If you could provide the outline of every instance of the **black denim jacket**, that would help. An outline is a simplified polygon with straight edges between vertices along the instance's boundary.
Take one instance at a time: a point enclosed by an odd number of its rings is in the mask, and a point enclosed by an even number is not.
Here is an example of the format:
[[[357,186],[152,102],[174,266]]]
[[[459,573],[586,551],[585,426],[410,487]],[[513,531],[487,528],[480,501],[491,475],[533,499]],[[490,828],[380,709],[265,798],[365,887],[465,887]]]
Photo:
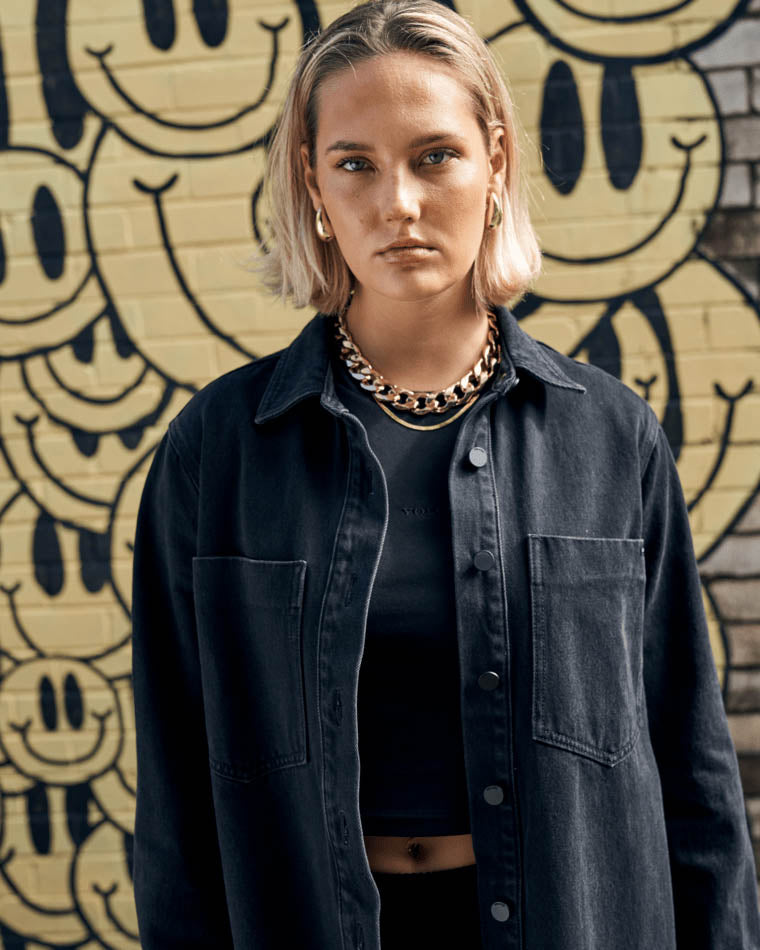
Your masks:
[[[498,307],[503,357],[494,385],[464,417],[448,473],[466,771],[484,950],[757,950],[760,946],[756,878],[737,766],[710,648],[687,512],[673,456],[655,414],[639,396],[606,372],[570,359],[527,335],[509,310]],[[171,422],[152,459],[139,508],[134,554],[133,662],[138,768],[133,881],[142,947],[259,950],[379,950],[379,899],[364,850],[358,800],[357,683],[369,600],[388,521],[386,481],[361,424],[336,398],[329,358],[329,318],[318,313],[287,348],[221,376],[200,390]],[[475,445],[488,453],[485,466],[469,461]]]

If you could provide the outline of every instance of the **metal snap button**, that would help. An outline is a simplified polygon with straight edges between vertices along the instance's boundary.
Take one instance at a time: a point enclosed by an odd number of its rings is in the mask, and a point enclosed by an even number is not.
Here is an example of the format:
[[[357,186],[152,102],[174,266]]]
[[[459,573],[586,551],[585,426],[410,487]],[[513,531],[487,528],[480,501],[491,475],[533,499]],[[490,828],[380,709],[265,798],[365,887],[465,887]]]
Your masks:
[[[489,691],[494,689],[499,685],[500,679],[499,674],[493,671],[485,671],[478,678],[478,684],[480,688]]]
[[[509,905],[505,902],[501,901],[496,901],[491,904],[491,913],[495,920],[502,922],[508,920],[510,913]]]
[[[487,550],[477,552],[473,560],[474,565],[478,570],[485,571],[491,569],[495,563],[495,558],[492,552]]]
[[[500,785],[488,785],[483,791],[483,797],[488,804],[495,805],[501,804],[504,799],[504,792]]]
[[[479,446],[473,446],[468,453],[468,458],[471,465],[476,468],[479,468],[485,465],[487,461],[487,453],[485,449]]]

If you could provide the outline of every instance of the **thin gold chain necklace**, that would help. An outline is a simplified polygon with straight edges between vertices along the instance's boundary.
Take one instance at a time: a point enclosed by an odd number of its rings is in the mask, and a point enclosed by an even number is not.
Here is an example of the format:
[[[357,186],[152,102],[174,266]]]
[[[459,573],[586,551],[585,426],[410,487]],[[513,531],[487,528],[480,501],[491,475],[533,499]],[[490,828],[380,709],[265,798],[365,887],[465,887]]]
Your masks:
[[[470,371],[459,380],[439,392],[414,391],[395,386],[383,377],[364,357],[352,337],[345,321],[345,316],[353,294],[353,289],[346,304],[338,315],[335,324],[335,336],[340,346],[340,355],[347,368],[349,375],[358,380],[360,386],[371,393],[382,410],[393,420],[406,427],[420,431],[431,429],[439,429],[453,422],[472,406],[479,396],[479,392],[492,375],[500,361],[499,329],[494,313],[488,313],[489,331],[481,356]],[[443,412],[459,404],[460,410],[443,422],[433,425],[416,425],[405,421],[389,410],[385,403],[418,415]]]
[[[423,431],[433,430],[442,428],[453,422],[463,414],[479,397],[480,393],[474,393],[458,410],[454,415],[442,422],[436,424],[422,425],[410,423],[400,418],[394,414],[381,402],[376,400],[381,409],[392,419],[401,425],[414,430]]]

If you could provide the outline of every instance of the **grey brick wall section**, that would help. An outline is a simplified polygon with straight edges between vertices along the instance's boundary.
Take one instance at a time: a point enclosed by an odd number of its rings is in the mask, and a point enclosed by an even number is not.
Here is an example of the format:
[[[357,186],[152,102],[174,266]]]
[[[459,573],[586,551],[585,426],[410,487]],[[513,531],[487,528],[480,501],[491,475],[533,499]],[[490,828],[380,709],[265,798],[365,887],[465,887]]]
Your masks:
[[[715,96],[724,132],[726,151],[723,182],[717,212],[713,214],[699,245],[720,259],[756,298],[760,292],[760,0],[752,0],[745,14],[712,43],[691,55],[694,62],[705,72]],[[726,708],[736,733],[751,737],[738,750],[748,815],[759,871],[760,867],[760,498],[759,494],[732,532],[700,567],[707,588],[726,623],[727,655]]]

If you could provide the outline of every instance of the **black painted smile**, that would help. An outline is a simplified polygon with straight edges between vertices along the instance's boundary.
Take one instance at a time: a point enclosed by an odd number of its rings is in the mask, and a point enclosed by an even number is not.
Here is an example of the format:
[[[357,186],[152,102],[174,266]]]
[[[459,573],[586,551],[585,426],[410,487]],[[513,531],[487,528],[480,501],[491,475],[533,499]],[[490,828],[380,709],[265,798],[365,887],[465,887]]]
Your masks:
[[[259,25],[272,33],[272,52],[270,58],[269,75],[263,91],[257,100],[228,117],[211,123],[181,123],[164,119],[144,108],[135,101],[120,84],[106,63],[106,58],[114,49],[113,43],[98,51],[86,45],[85,51],[98,60],[101,68],[112,88],[134,113],[144,116],[159,125],[174,129],[199,131],[222,127],[234,123],[244,115],[259,108],[266,100],[273,87],[273,78],[279,55],[278,33],[290,22],[290,17],[285,16],[277,25],[270,25],[260,20]]]
[[[28,742],[27,733],[32,720],[28,719],[22,724],[10,722],[10,727],[20,734],[25,748],[34,758],[47,764],[58,766],[78,764],[86,761],[92,758],[101,746],[105,735],[105,719],[112,714],[112,710],[108,710],[102,714],[93,712],[92,715],[99,720],[99,729],[97,741],[92,749],[84,755],[68,759],[56,759],[44,756],[35,751]]]
[[[585,265],[596,263],[602,263],[626,256],[638,250],[654,238],[664,227],[667,222],[676,212],[683,198],[686,183],[691,167],[691,151],[700,146],[708,137],[704,134],[691,143],[683,143],[676,136],[671,136],[671,143],[677,148],[683,150],[686,154],[678,190],[670,208],[660,221],[650,232],[637,242],[622,250],[610,255],[588,256],[581,258],[572,258],[544,251],[544,256],[550,259],[564,263],[575,264],[581,263]]]
[[[690,5],[693,0],[681,0],[656,12],[641,14],[622,15],[618,16],[593,14],[578,9],[573,5],[565,0],[554,0],[556,5],[576,16],[596,22],[628,23],[646,20],[650,21],[667,16]]]
[[[104,904],[106,916],[116,929],[135,941],[139,939],[139,934],[127,930],[120,920],[116,916],[111,909],[110,898],[118,889],[118,885],[114,884],[106,891],[96,884],[92,884],[92,890],[102,898]]]

